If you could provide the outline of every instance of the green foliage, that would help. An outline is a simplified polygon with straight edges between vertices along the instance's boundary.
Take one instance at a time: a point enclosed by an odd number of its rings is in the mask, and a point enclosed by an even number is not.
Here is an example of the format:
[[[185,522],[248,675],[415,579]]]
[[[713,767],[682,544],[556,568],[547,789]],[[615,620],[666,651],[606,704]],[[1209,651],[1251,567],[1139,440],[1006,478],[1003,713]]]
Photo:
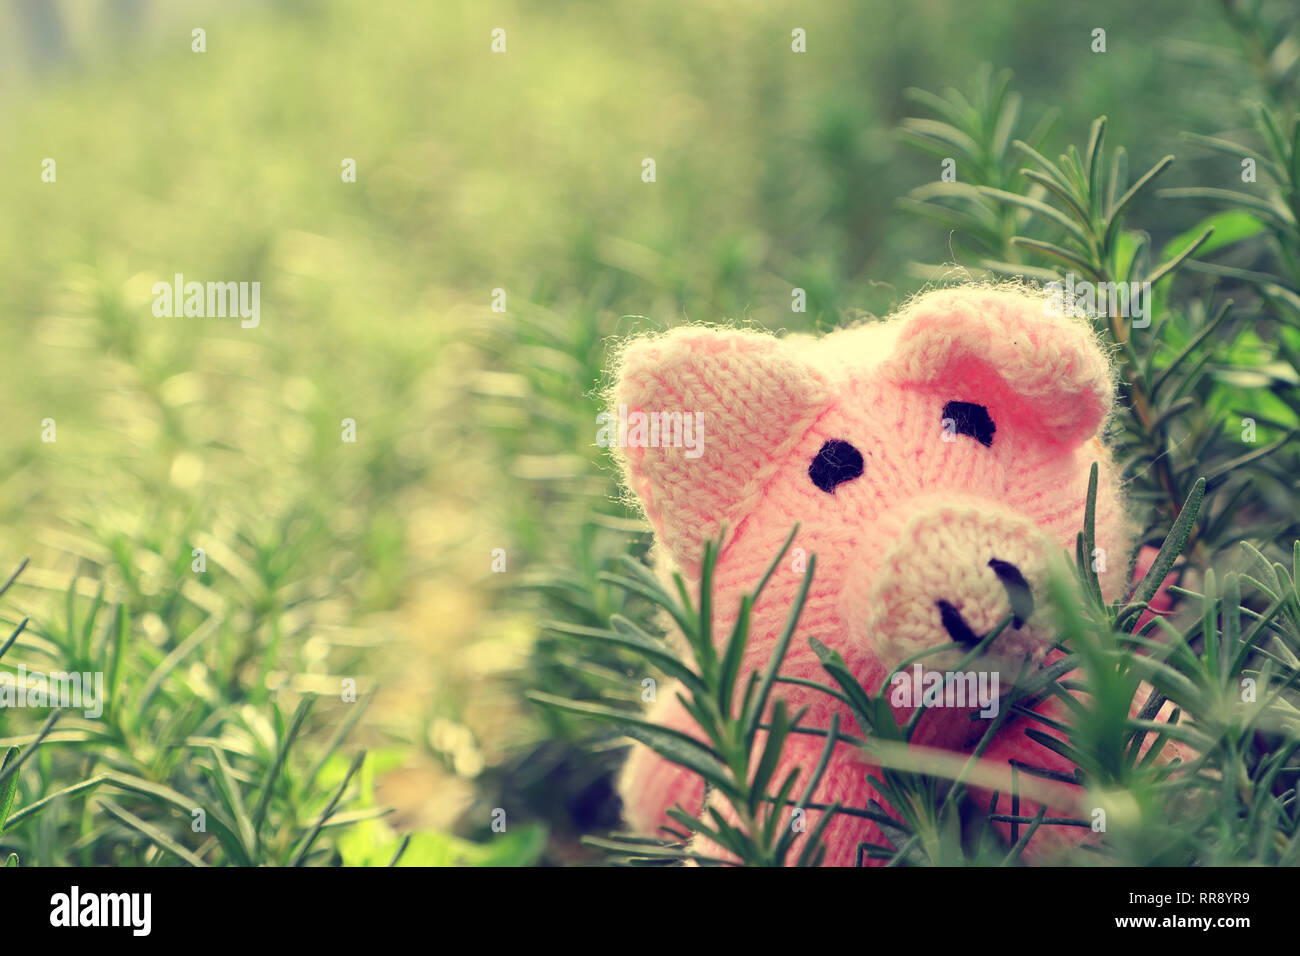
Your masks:
[[[14,800],[0,843],[27,865],[167,865],[203,863],[338,864],[343,832],[381,813],[378,800],[346,776],[358,754],[401,740],[408,766],[431,778],[411,801],[438,800],[437,754],[423,744],[432,719],[462,720],[462,698],[420,685],[434,667],[428,644],[464,641],[458,606],[447,612],[446,594],[466,592],[458,542],[474,529],[448,521],[456,488],[435,478],[435,459],[454,444],[460,422],[446,410],[464,395],[438,359],[455,302],[430,276],[431,192],[402,170],[426,169],[429,114],[409,104],[441,101],[426,42],[431,28],[412,29],[410,3],[364,12],[339,4],[208,11],[225,53],[197,57],[164,4],[145,2],[139,30],[106,43],[103,22],[127,10],[70,3],[44,4],[86,43],[5,89],[13,125],[0,153],[9,228],[0,231],[0,256],[8,265],[0,327],[0,397],[9,417],[0,472],[0,548],[33,561],[3,602],[2,668],[103,673],[106,711],[96,720],[68,710],[0,709],[0,751],[15,745]],[[260,280],[265,310],[257,330],[219,319],[161,319],[150,312],[151,282],[180,271],[193,279]],[[6,71],[27,66],[10,42],[24,38],[17,8],[0,11]],[[37,143],[57,144],[58,184],[25,175]],[[358,156],[363,174],[353,189],[338,180],[341,156]],[[359,423],[355,445],[338,440],[344,416]],[[38,424],[56,418],[59,440],[42,443]],[[343,679],[356,680],[360,701],[342,700]],[[192,809],[206,810],[206,832],[193,831]],[[455,815],[441,807],[436,827],[453,827]],[[382,685],[387,695],[374,708],[368,692]]]
[[[37,730],[9,748],[0,777],[0,837],[27,860],[57,859],[62,847],[78,846],[77,861],[84,863],[288,865],[330,860],[333,850],[318,843],[323,829],[343,827],[381,812],[372,808],[338,812],[365,752],[358,753],[341,782],[319,772],[344,741],[363,705],[331,744],[310,761],[293,748],[318,698],[303,695],[289,721],[274,702],[262,712],[221,696],[211,683],[204,692],[201,660],[212,661],[212,655],[199,652],[221,626],[210,617],[169,654],[159,655],[148,668],[138,666],[141,658],[122,660],[132,621],[125,605],[106,606],[102,586],[87,604],[73,583],[66,596],[66,625],[35,633],[29,642],[13,637],[3,650],[20,649],[29,673],[76,672],[105,675],[102,716],[85,717],[74,707],[53,711]],[[82,814],[67,814],[69,806],[81,806]],[[30,761],[32,773],[18,773]]]

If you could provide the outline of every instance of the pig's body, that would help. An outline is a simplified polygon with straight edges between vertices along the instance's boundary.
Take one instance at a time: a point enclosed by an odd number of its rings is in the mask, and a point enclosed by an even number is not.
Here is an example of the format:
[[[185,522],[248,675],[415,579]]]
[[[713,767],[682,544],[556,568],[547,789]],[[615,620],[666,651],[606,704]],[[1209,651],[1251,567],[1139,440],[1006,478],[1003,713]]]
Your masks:
[[[894,319],[813,339],[691,327],[630,345],[620,370],[615,399],[630,410],[694,412],[703,424],[703,455],[690,460],[676,447],[626,447],[623,460],[628,485],[639,498],[672,564],[694,581],[704,541],[727,528],[715,575],[715,635],[728,635],[742,594],[750,593],[796,522],[801,528],[793,546],[817,557],[816,572],[782,675],[828,681],[807,639],[814,636],[838,652],[867,690],[875,691],[901,661],[929,647],[976,642],[1012,613],[1018,617],[994,642],[985,668],[1003,674],[1003,690],[1024,659],[1041,666],[1052,639],[1041,606],[1048,557],[1075,548],[1092,462],[1100,463],[1096,534],[1103,561],[1102,588],[1112,598],[1125,580],[1130,544],[1116,478],[1099,437],[1114,400],[1111,368],[1086,324],[1048,313],[1043,300],[1014,290],[964,289],[927,294]],[[700,780],[637,745],[620,784],[628,822],[652,833],[675,802],[697,813],[704,797]],[[781,563],[754,610],[743,673],[765,666],[803,579],[794,553]],[[879,798],[866,784],[860,755],[841,745],[813,801],[863,808]],[[1072,766],[1025,736],[1027,720],[1008,721],[982,758],[1004,767],[1011,761],[1067,772]],[[913,742],[965,752],[988,727],[968,710],[927,713]],[[884,843],[876,826],[863,818],[837,816],[825,833],[828,864],[853,865],[859,842]],[[787,684],[777,686],[793,711],[807,705],[806,726],[826,727],[837,710],[846,733],[861,734],[850,712],[827,694]],[[797,766],[806,778],[821,756],[822,737],[795,734],[775,779]],[[671,689],[660,695],[654,719],[699,735]],[[1045,827],[1033,846],[1037,853],[1070,836]],[[961,655],[951,651],[926,663],[941,671]]]

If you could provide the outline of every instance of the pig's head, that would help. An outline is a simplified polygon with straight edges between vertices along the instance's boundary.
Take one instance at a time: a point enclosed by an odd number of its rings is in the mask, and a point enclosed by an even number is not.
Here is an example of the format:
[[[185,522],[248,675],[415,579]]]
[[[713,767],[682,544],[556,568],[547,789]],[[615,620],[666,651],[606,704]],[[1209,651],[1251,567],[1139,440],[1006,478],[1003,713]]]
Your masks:
[[[1051,313],[1042,298],[1017,290],[966,287],[921,295],[892,320],[838,331],[817,339],[726,329],[684,328],[628,345],[614,392],[625,476],[673,562],[693,579],[705,540],[726,531],[716,574],[718,613],[725,617],[757,582],[795,522],[802,527],[794,545],[818,559],[800,630],[837,649],[868,688],[913,654],[945,644],[973,647],[1010,614],[1014,619],[988,647],[989,660],[1041,662],[1053,639],[1043,607],[1048,560],[1073,547],[1081,527],[1090,465],[1100,462],[1096,563],[1108,597],[1122,584],[1129,545],[1116,478],[1099,437],[1115,399],[1111,366],[1087,325]],[[756,666],[778,630],[800,583],[797,552],[769,585],[754,614],[756,640],[748,664]],[[802,637],[792,646],[787,671],[817,670]]]

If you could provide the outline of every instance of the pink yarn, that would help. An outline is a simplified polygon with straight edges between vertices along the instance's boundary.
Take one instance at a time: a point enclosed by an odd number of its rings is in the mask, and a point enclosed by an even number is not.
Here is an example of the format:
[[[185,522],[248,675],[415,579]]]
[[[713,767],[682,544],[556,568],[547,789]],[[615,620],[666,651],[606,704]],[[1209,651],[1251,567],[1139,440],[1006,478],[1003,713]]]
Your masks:
[[[689,412],[699,416],[699,457],[667,444],[620,448],[625,481],[645,509],[667,561],[694,581],[704,541],[727,528],[715,575],[715,635],[728,634],[742,594],[752,590],[795,522],[802,530],[753,611],[750,642],[741,673],[764,667],[802,580],[799,556],[817,554],[816,574],[782,674],[827,682],[807,637],[814,636],[837,651],[864,686],[875,691],[894,667],[916,652],[953,641],[937,602],[948,602],[975,635],[984,635],[1012,611],[1010,591],[989,560],[996,559],[1018,568],[1041,610],[1048,557],[1075,549],[1092,461],[1100,464],[1096,535],[1105,562],[1100,578],[1107,597],[1116,597],[1126,580],[1130,538],[1116,474],[1100,437],[1114,401],[1114,371],[1087,323],[1050,313],[1045,298],[1016,289],[969,287],[920,295],[894,318],[813,338],[691,326],[631,342],[622,355],[613,400],[629,412]],[[638,831],[653,833],[674,803],[699,813],[704,795],[699,779],[636,744],[620,781],[626,819]],[[1000,668],[1006,689],[1024,655],[1041,664],[1054,635],[1038,609],[1018,628],[1007,628],[994,643],[990,660],[969,668]],[[879,797],[865,784],[862,757],[850,747],[840,746],[814,799],[863,808]],[[1028,717],[1008,721],[983,758],[1005,768],[1010,760],[1064,772],[1072,765],[1025,735]],[[986,727],[965,709],[927,713],[914,742],[961,751],[977,741]],[[827,864],[853,865],[859,841],[885,843],[875,823],[840,815],[826,828]],[[825,491],[810,480],[810,464],[831,441],[849,442],[862,456],[862,473]],[[792,710],[808,705],[805,724],[824,728],[838,711],[846,733],[861,733],[848,709],[816,690],[779,685]],[[950,401],[984,407],[996,429],[988,446],[943,420]],[[799,766],[805,779],[821,755],[822,738],[795,734],[775,779]],[[676,700],[675,688],[660,692],[653,719],[698,736],[698,728]],[[1073,828],[1044,827],[1030,847],[1040,857],[1062,841],[1080,839]],[[926,659],[940,671],[960,655]],[[1024,799],[1020,812],[1031,816],[1038,807]]]

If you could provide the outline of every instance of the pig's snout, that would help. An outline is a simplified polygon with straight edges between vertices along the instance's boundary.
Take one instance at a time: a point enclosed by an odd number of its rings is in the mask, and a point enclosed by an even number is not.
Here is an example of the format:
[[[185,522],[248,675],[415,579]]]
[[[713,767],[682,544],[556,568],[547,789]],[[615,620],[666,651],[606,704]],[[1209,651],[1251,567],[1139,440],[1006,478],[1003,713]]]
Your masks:
[[[1032,521],[987,500],[951,502],[929,502],[907,510],[909,517],[892,527],[887,522],[865,541],[856,571],[847,579],[843,599],[844,614],[857,639],[869,642],[889,670],[906,659],[927,650],[953,644],[961,646],[925,659],[927,667],[941,667],[946,660],[955,661],[978,645],[1008,617],[1010,622],[986,647],[987,656],[1011,663],[1027,658],[1040,663],[1051,641],[1038,611],[1045,584],[1047,562],[1053,544]]]
[[[1012,614],[1011,626],[1015,629],[1021,628],[1034,611],[1034,602],[1032,588],[1018,567],[1011,562],[992,557],[988,563],[1002,583],[1007,592]],[[946,600],[935,601],[939,610],[941,623],[954,642],[970,647],[976,646],[988,635],[982,635],[973,630],[965,620],[957,606]]]

